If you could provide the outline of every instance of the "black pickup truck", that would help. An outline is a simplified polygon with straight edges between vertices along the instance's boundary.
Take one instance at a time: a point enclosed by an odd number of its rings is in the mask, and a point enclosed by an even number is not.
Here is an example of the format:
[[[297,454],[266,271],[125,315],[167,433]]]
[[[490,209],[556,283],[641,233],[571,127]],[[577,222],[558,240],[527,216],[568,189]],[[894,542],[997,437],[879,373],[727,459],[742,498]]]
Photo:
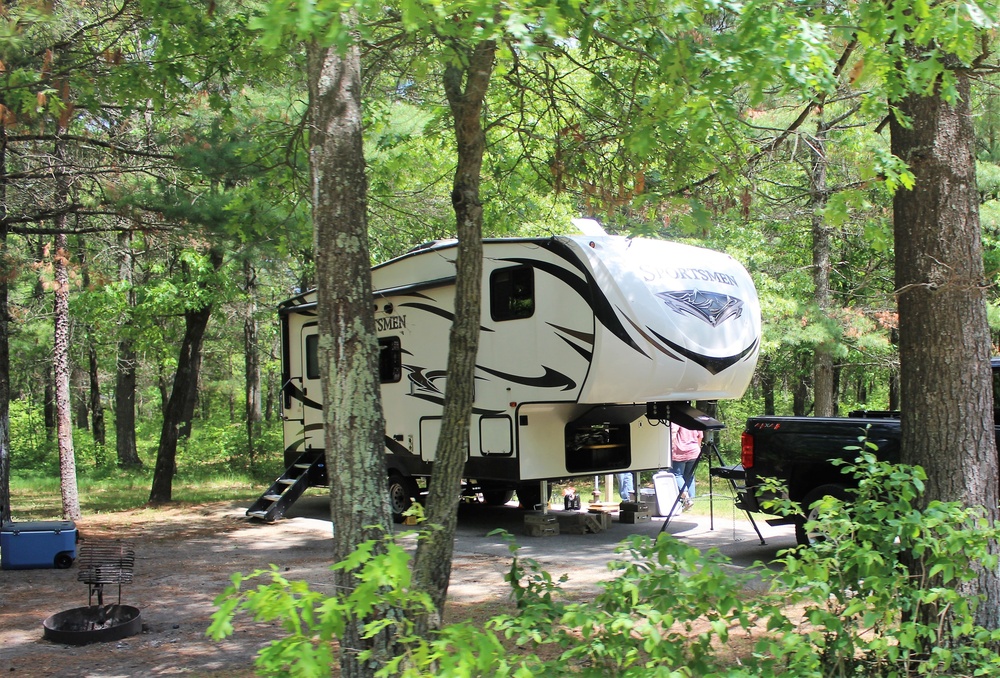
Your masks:
[[[830,463],[834,459],[854,460],[858,451],[847,451],[847,447],[857,447],[862,436],[877,447],[876,456],[883,461],[898,462],[900,449],[900,424],[897,412],[877,412],[857,411],[846,417],[800,417],[766,416],[749,418],[742,436],[741,463],[745,477],[745,491],[740,492],[739,507],[747,511],[762,512],[760,504],[768,496],[761,490],[762,478],[774,478],[787,488],[789,498],[802,506],[804,514],[811,504],[826,495],[847,498],[846,489],[852,486],[852,478],[842,473],[841,468]],[[1000,404],[1000,359],[992,359],[995,406]],[[795,525],[798,543],[808,543],[809,539],[802,526],[802,519],[787,519]]]

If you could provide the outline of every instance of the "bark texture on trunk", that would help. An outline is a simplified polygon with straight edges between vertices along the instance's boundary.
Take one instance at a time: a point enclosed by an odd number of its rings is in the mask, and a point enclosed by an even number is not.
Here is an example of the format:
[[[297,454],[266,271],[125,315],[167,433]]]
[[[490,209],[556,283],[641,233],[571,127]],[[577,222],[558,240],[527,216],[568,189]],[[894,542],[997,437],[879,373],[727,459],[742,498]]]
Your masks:
[[[9,419],[10,386],[9,373],[9,337],[8,280],[11,272],[7,251],[7,196],[6,157],[7,141],[6,128],[0,125],[0,523],[10,521],[10,452]]]
[[[813,260],[814,301],[823,319],[828,316],[832,300],[830,277],[831,273],[831,242],[830,227],[826,224],[824,213],[828,200],[826,144],[828,129],[827,124],[820,115],[815,136],[810,146],[811,157],[810,202]],[[829,340],[817,344],[814,350],[813,379],[814,411],[815,416],[834,416],[833,341]]]
[[[247,297],[244,319],[245,417],[249,463],[252,469],[256,462],[256,441],[262,416],[261,405],[261,378],[258,339],[258,329],[256,295],[256,271],[252,263],[248,260],[244,262],[244,273]]]
[[[127,326],[131,324],[131,313],[136,303],[133,281],[134,260],[130,234],[123,232],[119,237],[118,243],[120,250],[119,277],[127,288],[126,315],[121,320],[122,332],[118,347],[116,363],[115,409],[116,448],[118,465],[123,468],[141,468],[142,463],[137,450],[135,430],[136,418],[136,369],[138,357],[136,353],[130,331]]]
[[[99,364],[97,350],[90,332],[88,332],[89,392],[89,401],[91,421],[91,430],[94,442],[103,447],[106,442],[106,434],[104,413],[100,389]]]
[[[308,48],[308,74],[310,98],[310,152],[318,308],[319,356],[324,409],[324,435],[332,517],[334,522],[333,561],[342,562],[360,544],[392,532],[386,487],[387,477],[384,456],[384,422],[382,414],[370,268],[366,210],[367,188],[362,140],[360,53],[356,44],[341,56],[336,47],[328,48],[313,43]],[[393,638],[385,632],[365,638],[361,619],[349,625],[340,641],[340,667],[343,678],[372,676],[392,654]],[[335,570],[334,586],[345,592],[355,588],[355,570]],[[396,614],[393,610],[381,609],[373,613],[372,620]],[[360,661],[358,652],[372,650],[372,660]]]
[[[70,332],[69,299],[69,256],[66,229],[66,217],[63,213],[54,220],[55,236],[53,258],[53,271],[55,288],[54,299],[53,371],[55,384],[56,430],[59,453],[62,506],[63,518],[75,521],[81,517],[77,483],[75,453],[72,434],[71,369],[69,354]],[[57,205],[65,205],[69,194],[68,178],[65,174],[65,142],[57,137],[54,153],[55,171],[55,201]]]
[[[482,275],[482,205],[480,199],[480,179],[486,140],[482,122],[483,106],[494,64],[497,43],[484,40],[468,51],[464,65],[448,65],[444,74],[444,87],[452,113],[458,152],[458,161],[452,192],[459,241],[454,321],[450,332],[446,390],[441,431],[427,497],[427,521],[436,527],[418,545],[414,565],[415,585],[428,592],[435,604],[437,614],[419,621],[418,630],[439,627],[449,585],[461,482],[468,453],[469,425],[474,396],[475,369],[479,340]]]
[[[183,338],[170,396],[165,409],[149,501],[154,504],[169,502],[172,498],[172,482],[176,468],[176,452],[186,414],[193,408],[189,402],[198,379],[204,335],[214,306],[210,302],[199,308],[185,312],[185,333]],[[223,264],[222,253],[212,249],[209,254],[213,270],[217,271]]]
[[[957,501],[984,508],[992,521],[998,518],[998,464],[994,430],[990,338],[986,315],[984,274],[973,150],[974,139],[969,106],[970,89],[967,75],[956,70],[960,100],[950,104],[937,95],[911,95],[895,103],[912,125],[904,128],[891,116],[892,152],[906,162],[917,179],[913,190],[898,190],[894,198],[894,224],[899,335],[903,462],[923,466],[929,475],[923,500]],[[978,621],[991,629],[1000,627],[1000,581],[996,572],[983,572],[975,591],[987,597],[979,609]]]

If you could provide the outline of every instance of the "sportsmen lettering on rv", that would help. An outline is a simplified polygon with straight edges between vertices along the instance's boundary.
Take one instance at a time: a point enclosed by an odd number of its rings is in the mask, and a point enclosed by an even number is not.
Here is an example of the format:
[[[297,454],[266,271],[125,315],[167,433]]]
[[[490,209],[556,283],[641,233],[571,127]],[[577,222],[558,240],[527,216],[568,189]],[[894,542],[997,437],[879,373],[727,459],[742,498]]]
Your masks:
[[[395,330],[402,330],[406,329],[406,315],[379,317],[375,318],[376,331],[378,333]]]
[[[687,268],[664,268],[651,269],[641,268],[645,282],[652,282],[656,280],[665,279],[677,280],[681,279],[700,280],[710,282],[716,282],[733,286],[738,286],[736,279],[731,275],[724,273],[705,269]]]

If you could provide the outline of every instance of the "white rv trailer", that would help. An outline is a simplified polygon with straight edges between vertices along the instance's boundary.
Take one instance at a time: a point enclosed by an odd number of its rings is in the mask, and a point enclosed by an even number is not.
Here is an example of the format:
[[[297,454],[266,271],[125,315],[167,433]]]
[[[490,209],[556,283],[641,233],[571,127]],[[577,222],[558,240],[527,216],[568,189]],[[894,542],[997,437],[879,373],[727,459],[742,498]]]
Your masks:
[[[752,378],[759,350],[760,310],[755,288],[746,270],[729,255],[672,242],[604,235],[485,240],[483,246],[481,332],[465,475],[470,487],[491,503],[508,501],[514,489],[535,504],[540,481],[583,475],[656,469],[669,466],[669,426],[663,425],[671,402],[740,398]],[[447,382],[448,335],[454,314],[457,241],[437,241],[372,268],[377,336],[381,347],[381,388],[386,424],[385,444],[392,507],[396,518],[420,490],[416,481],[432,472]],[[298,485],[325,484],[315,292],[307,292],[280,304],[283,351],[285,457],[290,477],[278,483],[294,485],[296,472],[307,476]],[[266,500],[247,513],[272,520]],[[281,486],[270,489],[271,503],[279,503]]]

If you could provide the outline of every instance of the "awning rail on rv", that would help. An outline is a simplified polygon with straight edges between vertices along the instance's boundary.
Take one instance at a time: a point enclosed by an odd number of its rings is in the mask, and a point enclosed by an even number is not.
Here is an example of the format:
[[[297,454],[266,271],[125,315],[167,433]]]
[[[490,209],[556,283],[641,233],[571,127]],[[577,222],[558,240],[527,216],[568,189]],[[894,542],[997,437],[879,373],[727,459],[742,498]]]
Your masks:
[[[456,283],[456,276],[449,276],[415,283],[374,290],[373,295],[376,297],[384,297],[427,290],[442,287],[453,285]]]

